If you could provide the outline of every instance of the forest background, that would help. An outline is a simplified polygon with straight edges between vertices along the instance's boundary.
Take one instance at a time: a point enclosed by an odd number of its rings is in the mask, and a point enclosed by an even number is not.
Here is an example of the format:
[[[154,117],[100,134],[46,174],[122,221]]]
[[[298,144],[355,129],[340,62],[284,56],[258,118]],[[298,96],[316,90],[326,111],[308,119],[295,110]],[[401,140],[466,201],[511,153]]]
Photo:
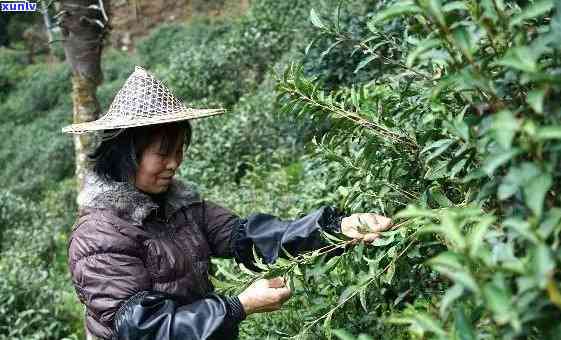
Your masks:
[[[196,183],[203,194],[243,215],[264,211],[290,219],[324,204],[334,204],[348,213],[370,211],[394,217],[396,225],[371,246],[355,245],[340,256],[328,259],[323,254],[348,243],[332,238],[333,247],[280,262],[258,274],[239,269],[229,261],[214,261],[213,276],[220,291],[233,293],[256,276],[282,274],[290,277],[296,294],[281,312],[252,316],[241,327],[242,339],[312,338],[531,339],[555,339],[561,332],[561,200],[559,196],[561,170],[561,4],[557,1],[438,1],[333,0],[291,1],[253,0],[219,14],[190,16],[187,21],[161,24],[128,50],[106,47],[102,60],[104,80],[97,93],[104,111],[135,65],[142,65],[166,81],[179,97],[196,107],[228,107],[229,114],[196,122],[193,145],[188,150],[181,176]],[[0,329],[0,339],[83,339],[83,309],[73,292],[66,264],[67,239],[76,215],[73,140],[59,131],[72,120],[70,69],[63,59],[62,47],[54,43],[47,52],[30,54],[23,35],[31,20],[0,22],[0,65]],[[220,7],[233,1],[214,1]]]

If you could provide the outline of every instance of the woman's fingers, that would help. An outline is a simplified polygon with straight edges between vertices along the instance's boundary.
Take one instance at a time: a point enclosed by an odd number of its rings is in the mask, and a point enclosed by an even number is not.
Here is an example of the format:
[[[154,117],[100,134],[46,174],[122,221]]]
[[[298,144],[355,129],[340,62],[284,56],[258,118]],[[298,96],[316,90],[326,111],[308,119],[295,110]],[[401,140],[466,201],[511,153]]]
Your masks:
[[[348,237],[350,238],[357,239],[361,239],[363,236],[363,234],[359,232],[355,226],[350,226],[346,227],[343,227],[342,229],[342,233]]]
[[[284,303],[286,301],[292,296],[292,292],[290,288],[288,287],[284,287],[282,288],[278,288],[279,300],[280,304]]]
[[[346,217],[342,219],[341,226],[341,232],[348,237],[356,239],[357,238],[362,238],[363,234],[358,231],[358,228],[359,222],[356,215],[351,215],[353,216]]]
[[[390,227],[391,223],[391,219],[384,216],[370,213],[365,213],[362,219],[366,219],[370,230],[377,232],[386,230]]]
[[[341,232],[348,237],[357,240],[362,240],[365,242],[370,243],[379,237],[379,232],[386,230],[391,226],[391,219],[387,218],[387,217],[371,213],[356,213],[342,219],[341,226]]]
[[[277,278],[269,279],[268,281],[270,289],[271,288],[275,288],[275,291],[278,295],[279,300],[281,303],[285,301],[290,298],[292,294],[291,289],[287,286],[286,285],[285,279],[281,277],[275,277]]]
[[[255,282],[240,294],[238,297],[247,315],[261,312],[278,310],[284,302],[290,298],[292,294],[291,289],[287,287],[284,279],[280,277],[270,279],[262,279]]]
[[[342,223],[342,227],[346,226],[348,227],[353,226],[356,228],[361,227],[365,227],[369,230],[373,232],[377,232],[387,230],[391,225],[391,219],[384,216],[371,213],[355,213],[350,216],[343,219]]]
[[[284,278],[280,277],[274,277],[276,278],[269,279],[268,282],[268,287],[271,288],[280,288],[285,286],[285,283]]]
[[[379,237],[379,234],[377,233],[370,233],[368,234],[364,234],[363,237],[363,241],[369,243],[371,243]]]

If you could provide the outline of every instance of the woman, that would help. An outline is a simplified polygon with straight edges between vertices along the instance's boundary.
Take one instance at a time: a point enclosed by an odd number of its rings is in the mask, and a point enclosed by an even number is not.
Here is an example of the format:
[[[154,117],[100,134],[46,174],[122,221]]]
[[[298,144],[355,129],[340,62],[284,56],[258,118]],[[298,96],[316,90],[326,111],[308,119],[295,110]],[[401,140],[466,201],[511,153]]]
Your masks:
[[[103,139],[93,156],[93,171],[86,176],[84,187],[79,197],[80,212],[69,242],[69,268],[78,297],[86,307],[86,329],[90,337],[109,339],[236,339],[238,325],[248,314],[278,310],[292,293],[281,278],[257,281],[238,296],[215,295],[208,277],[210,257],[234,258],[238,262],[252,268],[253,248],[266,263],[274,263],[283,248],[294,254],[322,246],[320,231],[339,232],[356,239],[373,240],[377,232],[389,227],[389,219],[372,214],[356,214],[345,218],[330,207],[323,207],[297,220],[284,222],[268,214],[256,214],[243,219],[217,204],[202,198],[191,188],[174,178],[191,140],[191,127],[188,120],[218,114],[223,110],[189,110],[160,82],[138,66],[115,98],[107,114],[97,121],[69,126],[62,131],[73,133],[102,131]],[[372,233],[363,234],[358,231],[359,217],[372,228]]]

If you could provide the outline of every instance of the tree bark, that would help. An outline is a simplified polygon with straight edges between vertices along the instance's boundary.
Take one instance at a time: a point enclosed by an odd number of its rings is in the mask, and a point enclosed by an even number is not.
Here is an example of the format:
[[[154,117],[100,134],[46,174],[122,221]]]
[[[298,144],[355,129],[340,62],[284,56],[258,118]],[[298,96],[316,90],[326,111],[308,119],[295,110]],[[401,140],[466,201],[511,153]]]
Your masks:
[[[49,15],[48,9],[48,5],[43,1],[42,0],[40,4],[41,6],[41,10],[48,40],[49,45],[53,42],[52,25],[51,19]]]
[[[108,19],[105,10],[110,1],[94,0],[60,0],[60,11],[58,15],[66,58],[72,68],[73,108],[73,123],[81,123],[96,120],[100,113],[100,106],[96,96],[96,91],[103,78],[101,68],[101,55],[105,33],[107,32]],[[85,171],[90,167],[86,157],[92,150],[94,146],[94,140],[90,133],[75,136],[76,175],[78,184],[78,192],[82,190]]]

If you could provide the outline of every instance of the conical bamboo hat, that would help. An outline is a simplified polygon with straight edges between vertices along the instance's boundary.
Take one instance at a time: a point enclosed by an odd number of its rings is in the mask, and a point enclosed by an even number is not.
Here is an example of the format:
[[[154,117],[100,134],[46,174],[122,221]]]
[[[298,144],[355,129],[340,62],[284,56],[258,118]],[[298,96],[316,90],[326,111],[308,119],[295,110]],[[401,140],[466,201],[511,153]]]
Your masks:
[[[205,117],[224,113],[224,109],[200,109],[188,108],[179,100],[173,94],[167,86],[137,65],[134,72],[129,77],[114,99],[107,113],[97,120],[89,122],[69,125],[63,128],[62,132],[77,134],[93,131],[118,129],[166,123]]]

